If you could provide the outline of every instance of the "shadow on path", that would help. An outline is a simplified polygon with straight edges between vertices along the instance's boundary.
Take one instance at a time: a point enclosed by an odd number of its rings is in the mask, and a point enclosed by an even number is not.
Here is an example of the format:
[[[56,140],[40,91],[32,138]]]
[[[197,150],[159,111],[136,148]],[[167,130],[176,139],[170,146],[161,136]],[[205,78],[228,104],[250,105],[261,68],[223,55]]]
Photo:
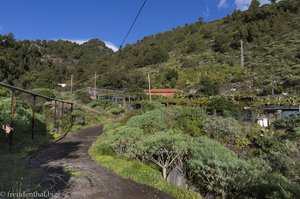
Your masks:
[[[43,170],[43,180],[40,184],[51,192],[58,193],[53,198],[76,198],[99,199],[171,199],[172,197],[160,191],[148,186],[139,184],[133,181],[126,179],[120,177],[108,170],[102,167],[92,160],[88,154],[88,150],[91,145],[102,132],[102,126],[96,126],[69,134],[63,139],[50,145],[28,158],[28,166]],[[73,169],[80,172],[82,176],[75,178],[70,176],[66,173],[65,168]]]

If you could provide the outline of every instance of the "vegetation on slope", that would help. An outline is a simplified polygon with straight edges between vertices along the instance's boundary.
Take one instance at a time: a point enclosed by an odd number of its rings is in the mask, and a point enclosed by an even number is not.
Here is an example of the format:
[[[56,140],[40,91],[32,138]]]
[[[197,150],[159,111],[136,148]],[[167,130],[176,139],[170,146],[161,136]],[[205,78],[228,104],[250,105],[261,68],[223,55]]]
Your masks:
[[[299,46],[300,25],[299,20],[299,0],[285,0],[259,7],[259,2],[254,0],[249,9],[243,12],[238,10],[223,19],[207,23],[200,18],[197,22],[182,27],[178,27],[166,32],[148,36],[134,44],[129,45],[115,53],[105,47],[104,43],[96,39],[80,45],[66,41],[16,41],[12,34],[1,36],[0,41],[0,76],[4,81],[25,87],[32,88],[36,86],[57,87],[57,83],[69,83],[70,75],[74,75],[75,85],[79,87],[93,86],[92,77],[96,71],[99,77],[97,84],[102,87],[140,91],[147,86],[146,81],[146,76],[149,71],[152,77],[153,87],[197,88],[201,94],[212,95],[227,91],[233,88],[244,92],[262,95],[284,92],[296,93],[299,85],[299,63],[300,59]],[[240,67],[240,39],[244,40],[245,62],[245,69]]]
[[[156,181],[165,179],[168,173],[176,166],[182,168],[189,187],[206,197],[215,198],[296,198],[300,197],[299,174],[299,150],[298,146],[299,116],[277,121],[273,130],[260,129],[256,124],[236,120],[230,116],[236,114],[234,110],[228,110],[226,114],[219,112],[213,114],[200,108],[172,107],[165,108],[157,104],[153,104],[142,110],[129,114],[130,116],[105,126],[104,133],[93,146],[90,151],[91,156],[102,165],[125,177],[157,187]],[[179,198],[193,198],[193,195],[179,195],[163,186],[161,188]],[[160,178],[157,173],[153,179],[154,171],[161,171]],[[144,172],[143,177],[139,176]]]
[[[61,118],[61,112],[58,108],[56,122],[54,124],[54,111],[49,107],[49,103],[45,105],[46,101],[38,97],[36,102],[35,125],[35,132],[34,139],[32,139],[32,131],[31,127],[32,111],[31,109],[33,97],[26,94],[15,92],[15,101],[14,124],[12,146],[9,148],[9,138],[3,130],[0,130],[0,190],[4,193],[30,193],[47,191],[48,187],[43,187],[41,184],[43,175],[39,169],[31,167],[28,163],[28,155],[33,153],[68,132],[103,123],[114,117],[123,111],[118,109],[112,113],[110,109],[117,108],[118,106],[109,101],[99,102],[93,102],[89,104],[81,104],[82,99],[78,96],[64,94],[63,97],[57,90],[36,88],[35,87],[34,92],[50,97],[75,101],[80,103],[75,105],[72,115],[68,109],[64,110],[64,118]],[[11,92],[6,89],[0,88],[0,125],[6,124],[10,124],[11,97],[10,99]],[[65,172],[72,176],[81,176],[77,171],[72,171],[65,167]]]

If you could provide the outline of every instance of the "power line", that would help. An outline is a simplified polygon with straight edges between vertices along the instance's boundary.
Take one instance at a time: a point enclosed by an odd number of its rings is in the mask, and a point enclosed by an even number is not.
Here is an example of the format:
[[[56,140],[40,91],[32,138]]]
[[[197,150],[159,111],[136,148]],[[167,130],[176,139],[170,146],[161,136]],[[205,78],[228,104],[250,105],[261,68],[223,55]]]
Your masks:
[[[121,49],[127,38],[136,22],[146,3],[147,1],[148,0],[144,0],[144,1],[140,9],[133,22],[127,33],[120,46],[120,50]]]

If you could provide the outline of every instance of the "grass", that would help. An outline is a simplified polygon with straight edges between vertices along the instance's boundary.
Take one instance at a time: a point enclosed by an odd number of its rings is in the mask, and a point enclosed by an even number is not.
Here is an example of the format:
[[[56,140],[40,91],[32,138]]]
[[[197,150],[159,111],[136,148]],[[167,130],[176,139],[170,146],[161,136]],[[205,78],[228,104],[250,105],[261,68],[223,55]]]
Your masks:
[[[65,166],[64,170],[67,174],[67,175],[71,177],[80,178],[84,176],[84,174],[79,170],[74,168],[66,167]]]
[[[12,192],[10,193],[17,192],[22,193],[23,191],[28,192],[32,192],[36,191],[41,192],[45,190],[40,186],[41,177],[41,173],[38,170],[30,168],[27,167],[25,161],[25,157],[24,155],[16,154],[8,154],[6,155],[0,155],[0,165],[1,163],[0,172],[0,191],[7,192]]]
[[[96,115],[96,113],[89,110],[85,112],[87,121],[88,121],[87,125],[82,126],[74,125],[72,129],[63,128],[65,123],[68,122],[68,113],[65,114],[66,121],[57,120],[60,122],[61,131],[59,132],[54,131],[53,118],[51,118],[52,113],[47,114],[51,117],[46,118],[41,112],[36,113],[36,129],[34,139],[31,138],[31,112],[25,105],[16,99],[16,112],[15,129],[13,132],[13,143],[12,148],[13,154],[9,154],[9,146],[4,133],[0,131],[0,191],[7,192],[32,192],[36,191],[41,192],[48,189],[45,187],[41,187],[40,183],[41,181],[41,174],[39,170],[30,168],[26,165],[26,158],[29,153],[37,150],[44,145],[63,135],[67,131],[74,131],[96,125],[97,124],[107,122],[107,117]],[[9,98],[5,99],[1,98],[0,103],[1,111],[7,111],[0,114],[3,119],[7,119],[6,123],[9,122],[8,112],[10,104]],[[65,172],[71,177],[79,178],[84,175],[81,171],[70,168],[65,168]]]
[[[98,163],[107,168],[111,170],[122,177],[136,181],[136,182],[150,186],[167,193],[179,199],[201,199],[200,194],[170,184],[162,178],[162,176],[160,172],[154,168],[150,166],[144,164],[136,160],[129,160],[119,156],[115,156],[103,155],[97,150],[100,143],[97,141],[93,145],[89,151],[90,156]]]

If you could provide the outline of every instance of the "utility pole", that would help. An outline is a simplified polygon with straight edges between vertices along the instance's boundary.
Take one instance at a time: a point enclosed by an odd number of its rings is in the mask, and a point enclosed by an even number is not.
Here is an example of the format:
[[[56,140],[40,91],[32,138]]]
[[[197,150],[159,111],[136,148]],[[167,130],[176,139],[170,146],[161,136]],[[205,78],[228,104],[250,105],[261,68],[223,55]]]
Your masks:
[[[152,101],[151,96],[151,84],[150,77],[150,73],[148,73],[148,82],[149,90],[148,91],[150,102]]]
[[[244,53],[243,44],[243,40],[242,39],[240,40],[241,44],[241,67],[243,70],[244,66]]]
[[[71,75],[71,94],[73,90],[73,75]]]
[[[94,82],[94,97],[96,100],[96,86],[97,78],[97,74],[95,71]]]

